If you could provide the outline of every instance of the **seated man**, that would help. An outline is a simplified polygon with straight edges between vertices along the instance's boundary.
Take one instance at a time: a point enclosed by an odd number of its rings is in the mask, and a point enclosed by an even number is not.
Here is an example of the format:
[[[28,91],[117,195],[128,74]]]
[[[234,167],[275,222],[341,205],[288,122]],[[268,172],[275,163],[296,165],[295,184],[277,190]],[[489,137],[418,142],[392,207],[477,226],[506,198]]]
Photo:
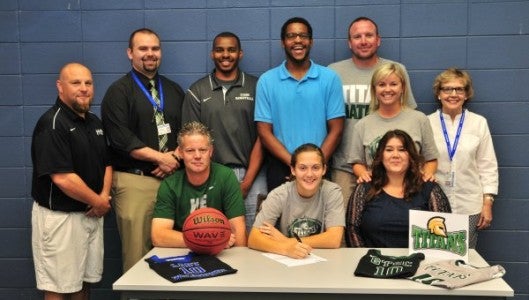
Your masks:
[[[184,125],[178,135],[177,155],[182,159],[185,166],[163,180],[158,191],[157,200],[154,208],[152,224],[151,237],[154,246],[165,247],[186,247],[183,239],[182,228],[184,221],[189,214],[195,210],[204,207],[216,208],[224,213],[229,220],[232,231],[231,237],[226,247],[237,246],[246,246],[245,208],[238,180],[231,169],[211,161],[213,150],[212,138],[207,127],[198,122],[191,122]]]
[[[295,179],[280,186],[271,191],[257,216],[249,237],[248,244],[250,248],[276,253],[295,258],[303,258],[310,254],[312,248],[339,248],[341,243],[345,224],[343,197],[340,187],[336,184],[323,179],[326,169],[323,151],[314,144],[304,144],[297,148],[292,155],[291,164],[291,172]],[[278,223],[279,230],[274,226]]]

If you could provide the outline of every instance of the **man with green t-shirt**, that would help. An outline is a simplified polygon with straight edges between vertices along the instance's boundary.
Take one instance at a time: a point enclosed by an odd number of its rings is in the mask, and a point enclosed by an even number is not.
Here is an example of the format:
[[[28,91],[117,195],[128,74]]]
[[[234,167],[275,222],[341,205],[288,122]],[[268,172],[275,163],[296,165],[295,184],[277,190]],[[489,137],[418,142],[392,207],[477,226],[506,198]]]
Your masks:
[[[231,169],[217,163],[211,162],[211,157],[213,153],[213,145],[211,135],[207,127],[199,122],[194,121],[184,125],[178,135],[178,141],[177,154],[183,161],[185,168],[177,171],[163,180],[159,188],[153,215],[151,237],[154,246],[163,247],[186,247],[183,239],[182,228],[184,221],[189,214],[195,210],[204,207],[216,208],[224,213],[230,222],[232,233],[228,246],[246,246],[245,208],[238,180]]]

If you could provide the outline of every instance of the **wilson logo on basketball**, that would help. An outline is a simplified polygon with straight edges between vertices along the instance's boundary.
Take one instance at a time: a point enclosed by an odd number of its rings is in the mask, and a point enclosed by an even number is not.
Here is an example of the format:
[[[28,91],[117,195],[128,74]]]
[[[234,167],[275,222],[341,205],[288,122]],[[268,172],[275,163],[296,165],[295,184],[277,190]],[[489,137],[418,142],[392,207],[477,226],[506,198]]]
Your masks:
[[[193,218],[193,224],[208,223],[225,224],[225,221],[221,218],[213,217],[209,215],[205,215],[207,216],[200,216]]]
[[[204,207],[191,212],[185,220],[182,228],[184,241],[186,245],[192,252],[200,254],[215,255],[221,252],[227,246],[231,236],[231,227],[227,218],[221,211],[213,208]]]

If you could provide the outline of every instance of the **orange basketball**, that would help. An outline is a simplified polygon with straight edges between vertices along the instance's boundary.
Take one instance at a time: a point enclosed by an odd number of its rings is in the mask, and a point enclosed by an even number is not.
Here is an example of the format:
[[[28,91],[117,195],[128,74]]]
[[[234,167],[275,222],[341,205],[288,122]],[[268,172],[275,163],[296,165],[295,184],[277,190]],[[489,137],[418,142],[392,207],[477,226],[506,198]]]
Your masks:
[[[221,252],[226,246],[230,238],[231,232],[231,228],[227,217],[219,210],[212,208],[201,208],[194,211],[185,219],[182,230],[184,241],[187,247],[193,252],[200,254],[215,255]]]

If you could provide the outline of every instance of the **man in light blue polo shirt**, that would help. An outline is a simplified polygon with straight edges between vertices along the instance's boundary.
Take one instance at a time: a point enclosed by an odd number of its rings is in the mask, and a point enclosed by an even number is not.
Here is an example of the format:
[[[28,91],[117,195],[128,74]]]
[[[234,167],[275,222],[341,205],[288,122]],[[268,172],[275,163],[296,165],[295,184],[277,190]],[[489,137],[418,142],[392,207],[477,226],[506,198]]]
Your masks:
[[[305,143],[312,143],[318,145],[323,151],[326,161],[330,158],[341,140],[345,113],[343,102],[342,84],[338,76],[334,71],[313,62],[309,56],[313,42],[311,25],[304,18],[294,17],[284,23],[281,30],[281,36],[282,46],[285,50],[286,60],[280,65],[264,73],[259,79],[257,86],[255,114],[255,119],[259,136],[263,144],[270,154],[267,178],[269,191],[283,183],[290,174],[290,167],[291,153],[299,146]]]

